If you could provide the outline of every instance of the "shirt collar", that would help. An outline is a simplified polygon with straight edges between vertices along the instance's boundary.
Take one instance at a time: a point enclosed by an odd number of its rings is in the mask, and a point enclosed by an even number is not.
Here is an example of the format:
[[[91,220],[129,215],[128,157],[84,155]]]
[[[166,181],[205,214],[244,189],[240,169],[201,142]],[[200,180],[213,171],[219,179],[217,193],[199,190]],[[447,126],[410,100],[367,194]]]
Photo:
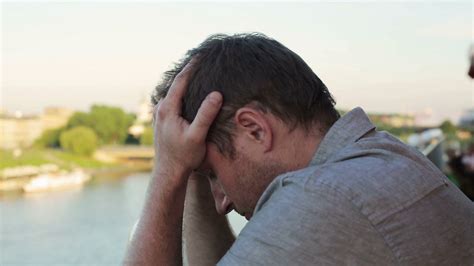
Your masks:
[[[320,165],[326,162],[331,155],[343,148],[359,139],[368,132],[374,129],[375,127],[361,107],[357,107],[340,118],[329,130],[324,137],[316,151],[309,165],[312,166]]]

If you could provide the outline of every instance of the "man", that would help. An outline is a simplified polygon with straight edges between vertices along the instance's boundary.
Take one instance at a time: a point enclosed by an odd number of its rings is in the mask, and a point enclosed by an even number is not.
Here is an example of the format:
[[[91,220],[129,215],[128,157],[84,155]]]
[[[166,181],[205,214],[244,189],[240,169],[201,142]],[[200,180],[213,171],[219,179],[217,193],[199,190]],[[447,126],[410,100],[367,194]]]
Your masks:
[[[472,203],[422,155],[386,133],[378,132],[362,110],[357,108],[340,118],[334,107],[335,103],[327,88],[299,56],[278,42],[260,34],[229,35],[211,36],[195,49],[189,51],[183,61],[166,74],[155,95],[155,137],[156,161],[143,212],[125,258],[128,264],[173,265],[182,263],[182,231],[187,260],[190,265],[307,265],[321,264],[414,265],[426,264],[447,265],[465,265],[474,263],[474,211]],[[225,216],[232,209],[250,220],[236,240]]]

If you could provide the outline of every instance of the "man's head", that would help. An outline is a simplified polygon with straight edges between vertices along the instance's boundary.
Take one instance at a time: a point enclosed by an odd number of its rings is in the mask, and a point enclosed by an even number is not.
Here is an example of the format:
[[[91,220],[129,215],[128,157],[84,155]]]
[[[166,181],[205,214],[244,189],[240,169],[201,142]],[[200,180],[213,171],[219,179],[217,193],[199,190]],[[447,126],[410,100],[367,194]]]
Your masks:
[[[207,163],[217,176],[218,184],[235,206],[242,213],[247,213],[253,210],[258,199],[267,185],[277,175],[296,167],[304,167],[303,163],[285,163],[299,159],[294,138],[303,139],[311,135],[323,136],[340,116],[334,107],[335,102],[325,85],[299,56],[278,42],[261,34],[241,34],[232,36],[222,35],[215,35],[208,38],[196,48],[188,51],[184,59],[171,70],[165,73],[164,80],[157,87],[152,99],[155,103],[166,94],[175,77],[192,58],[193,64],[186,94],[183,99],[182,116],[190,122],[194,119],[203,100],[211,91],[219,91],[223,96],[223,104],[221,110],[210,129],[208,135]],[[299,132],[306,132],[302,136]]]

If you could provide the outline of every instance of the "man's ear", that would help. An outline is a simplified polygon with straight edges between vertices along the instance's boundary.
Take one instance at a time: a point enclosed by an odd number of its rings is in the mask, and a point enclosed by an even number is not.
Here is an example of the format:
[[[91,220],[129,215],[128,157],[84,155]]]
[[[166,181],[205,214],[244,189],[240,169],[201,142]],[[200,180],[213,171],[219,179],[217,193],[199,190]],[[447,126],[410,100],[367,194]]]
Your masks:
[[[273,129],[271,124],[266,114],[256,109],[249,107],[242,107],[236,111],[234,118],[235,120],[236,129],[243,134],[244,137],[252,143],[260,145],[264,148],[264,151],[268,151],[272,149],[273,133]]]

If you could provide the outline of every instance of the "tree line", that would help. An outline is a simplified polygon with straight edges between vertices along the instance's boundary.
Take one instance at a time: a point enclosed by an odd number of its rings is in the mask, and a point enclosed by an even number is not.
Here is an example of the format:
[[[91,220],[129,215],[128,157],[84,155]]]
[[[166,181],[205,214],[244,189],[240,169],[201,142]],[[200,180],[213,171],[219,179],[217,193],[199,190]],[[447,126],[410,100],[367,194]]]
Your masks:
[[[134,114],[128,113],[118,107],[114,107],[102,105],[93,105],[88,112],[77,112],[72,115],[65,126],[57,129],[46,130],[36,142],[36,146],[42,147],[61,148],[76,154],[85,155],[90,155],[95,151],[98,146],[105,145],[136,144],[151,145],[153,141],[152,127],[148,124],[144,132],[139,139],[138,139],[128,133],[128,129],[132,125],[136,118]]]
[[[41,147],[60,148],[77,154],[86,155],[91,155],[100,145],[113,145],[130,144],[153,145],[153,131],[150,125],[146,125],[144,132],[138,139],[128,133],[128,129],[132,125],[136,118],[134,114],[126,112],[120,108],[102,105],[93,105],[88,112],[77,112],[73,114],[64,127],[45,131],[40,138],[36,141],[36,145]],[[385,130],[399,137],[403,138],[418,131],[416,127],[395,127],[378,122],[376,125],[379,130]],[[442,123],[440,127],[448,140],[457,139],[456,134],[458,128],[448,120]]]

